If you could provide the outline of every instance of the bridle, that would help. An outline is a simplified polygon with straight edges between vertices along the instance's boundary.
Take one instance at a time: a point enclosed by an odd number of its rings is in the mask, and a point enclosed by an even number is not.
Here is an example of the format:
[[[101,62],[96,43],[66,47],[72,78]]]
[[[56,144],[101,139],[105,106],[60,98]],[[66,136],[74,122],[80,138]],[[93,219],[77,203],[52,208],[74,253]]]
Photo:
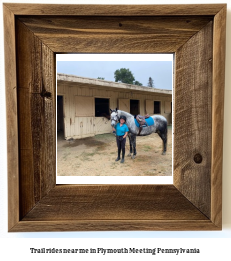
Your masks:
[[[112,111],[111,116],[111,121],[119,122],[118,121],[118,112],[114,111]],[[112,117],[113,112],[114,114]]]

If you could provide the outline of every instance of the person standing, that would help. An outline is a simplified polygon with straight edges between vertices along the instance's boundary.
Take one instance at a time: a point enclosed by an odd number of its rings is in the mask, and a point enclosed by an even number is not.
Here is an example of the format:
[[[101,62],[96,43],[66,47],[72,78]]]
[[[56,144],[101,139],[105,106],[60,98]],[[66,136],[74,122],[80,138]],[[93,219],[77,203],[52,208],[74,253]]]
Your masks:
[[[116,160],[114,161],[119,161],[120,159],[121,149],[122,151],[122,158],[120,162],[120,163],[124,163],[125,150],[126,138],[127,135],[129,130],[126,124],[126,117],[122,115],[122,117],[121,115],[119,121],[112,130],[116,131],[116,138],[118,150],[118,156]]]

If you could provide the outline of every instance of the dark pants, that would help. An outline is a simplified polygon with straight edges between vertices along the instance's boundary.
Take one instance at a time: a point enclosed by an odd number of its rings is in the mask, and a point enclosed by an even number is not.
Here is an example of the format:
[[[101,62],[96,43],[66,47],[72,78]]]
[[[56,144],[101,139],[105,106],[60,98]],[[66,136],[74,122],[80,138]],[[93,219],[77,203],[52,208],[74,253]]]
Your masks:
[[[118,149],[125,149],[126,140],[127,139],[122,137],[124,136],[116,136],[117,145]]]
[[[122,160],[124,160],[125,150],[126,138],[123,138],[123,136],[116,136],[117,145],[118,149],[118,156],[117,160],[120,159],[120,154],[122,149]]]

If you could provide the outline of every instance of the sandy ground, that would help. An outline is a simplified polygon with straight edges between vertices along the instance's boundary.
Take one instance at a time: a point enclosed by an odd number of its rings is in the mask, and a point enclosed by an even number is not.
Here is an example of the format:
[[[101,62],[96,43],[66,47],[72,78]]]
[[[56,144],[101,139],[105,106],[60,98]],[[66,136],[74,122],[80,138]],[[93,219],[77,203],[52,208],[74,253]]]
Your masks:
[[[172,176],[172,129],[170,125],[168,128],[168,143],[166,155],[162,155],[162,141],[156,133],[143,137],[137,137],[137,154],[135,159],[131,159],[131,157],[127,156],[129,152],[129,140],[127,137],[126,146],[126,152],[125,161],[122,165],[120,161],[114,162],[117,157],[117,150],[115,136],[112,134],[105,134],[79,140],[67,141],[63,139],[62,134],[58,133],[57,138],[57,175],[60,176]]]

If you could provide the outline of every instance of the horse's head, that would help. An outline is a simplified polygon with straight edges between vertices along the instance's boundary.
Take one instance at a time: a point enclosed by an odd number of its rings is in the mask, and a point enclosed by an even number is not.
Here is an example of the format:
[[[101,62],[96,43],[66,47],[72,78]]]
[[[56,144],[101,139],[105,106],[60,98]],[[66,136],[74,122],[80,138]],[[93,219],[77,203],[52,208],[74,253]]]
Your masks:
[[[114,127],[119,120],[118,112],[117,108],[114,110],[110,109],[111,115],[111,126]]]

